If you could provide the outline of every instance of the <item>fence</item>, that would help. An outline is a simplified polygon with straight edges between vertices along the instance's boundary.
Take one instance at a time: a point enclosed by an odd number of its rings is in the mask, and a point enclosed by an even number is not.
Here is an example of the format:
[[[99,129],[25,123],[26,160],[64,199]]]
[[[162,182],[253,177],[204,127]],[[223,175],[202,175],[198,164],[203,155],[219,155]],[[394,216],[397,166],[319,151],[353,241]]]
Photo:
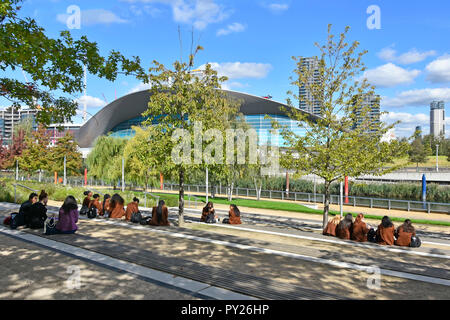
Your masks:
[[[379,208],[390,210],[394,209],[412,211],[421,211],[429,213],[433,212],[440,213],[450,213],[450,203],[423,202],[421,201],[374,198],[352,196],[344,197],[344,206]],[[291,192],[271,190],[261,190],[261,198],[272,199],[276,199],[314,203],[320,203],[324,204],[325,200],[325,195],[316,193]],[[236,187],[232,189],[235,196],[257,197],[256,189]],[[206,193],[206,185],[185,185],[186,192]],[[222,186],[209,186],[208,190],[210,194],[225,194],[227,188]],[[340,195],[331,195],[330,200],[330,204],[339,204]],[[164,188],[172,191],[177,189],[179,185],[173,184],[164,184]]]
[[[438,213],[450,213],[450,203],[425,202],[410,200],[405,200],[378,198],[352,196],[348,196],[346,201],[344,202],[344,206],[379,208],[390,210],[394,209],[410,211],[420,211],[429,213],[433,212]],[[261,190],[261,198],[287,200],[314,203],[324,203],[326,195],[317,193],[290,192],[274,190]],[[234,187],[233,192],[234,196],[258,197],[255,189]],[[67,186],[84,187],[84,177],[67,177]],[[206,193],[206,185],[185,185],[185,191],[189,192]],[[113,184],[91,178],[88,178],[88,185],[92,187],[98,186],[107,187],[113,187]],[[209,194],[226,194],[227,187],[220,186],[208,186]],[[178,190],[178,184],[164,183],[164,189],[174,191]],[[201,200],[191,195],[188,195],[188,206],[191,206],[191,198],[194,199],[193,203],[197,206]],[[330,204],[339,204],[339,195],[331,195]],[[55,178],[43,176],[40,182],[47,183],[53,183]],[[137,184],[126,182],[127,189],[144,188]],[[38,176],[32,176],[26,179],[20,175],[18,180],[31,180],[38,181]],[[158,201],[159,197],[150,193],[146,193]],[[120,183],[115,186],[119,187]],[[153,187],[150,191],[153,192]],[[145,197],[145,203],[147,202]]]

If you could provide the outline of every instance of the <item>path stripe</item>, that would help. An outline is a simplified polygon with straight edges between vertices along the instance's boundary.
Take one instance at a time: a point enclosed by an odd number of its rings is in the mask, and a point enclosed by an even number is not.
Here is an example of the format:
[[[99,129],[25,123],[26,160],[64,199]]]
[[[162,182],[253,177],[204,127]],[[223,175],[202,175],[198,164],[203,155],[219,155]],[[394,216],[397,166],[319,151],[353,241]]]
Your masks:
[[[138,276],[147,279],[184,290],[199,295],[220,300],[256,300],[256,298],[248,296],[204,283],[157,270],[152,269],[95,252],[62,243],[42,237],[30,234],[17,230],[13,230],[0,226],[0,233],[1,233],[33,243],[74,256],[111,268],[127,272]]]
[[[231,226],[223,224],[209,224],[198,222],[190,222],[197,224],[203,224],[216,227],[223,228],[233,229],[251,232],[280,236],[294,238],[331,243],[362,247],[372,249],[381,250],[398,253],[403,253],[422,256],[441,258],[446,259],[450,259],[450,256],[410,250],[383,246],[378,246],[356,242],[350,242],[339,240],[329,239],[325,239],[308,236],[282,233],[270,231],[247,228],[235,226]]]
[[[115,221],[99,219],[91,219],[93,220],[107,224],[130,228],[137,230],[143,230],[149,232],[163,234],[178,238],[181,238],[220,245],[257,252],[282,256],[317,263],[335,266],[336,267],[351,269],[372,273],[374,272],[374,266],[366,266],[320,258],[298,254],[246,245],[220,240],[216,240],[174,232],[162,230],[158,230],[154,228],[145,227],[140,225],[132,225],[123,223],[119,221]],[[450,280],[414,274],[386,269],[380,269],[380,274],[401,278],[436,284],[450,286]]]
[[[355,242],[348,242],[337,240],[317,238],[292,234],[288,233],[260,230],[248,228],[236,227],[231,227],[226,225],[218,224],[207,224],[210,225],[219,227],[240,229],[255,232],[271,234],[286,237],[297,238],[302,239],[319,241],[336,243],[350,245],[354,245],[368,248],[377,249],[395,252],[400,252],[414,254],[446,259],[450,259],[450,256],[432,254],[430,253],[416,251],[412,251],[398,248],[382,247],[376,247],[361,243]],[[450,247],[449,243],[432,242],[428,241],[422,241],[423,244],[431,244]],[[302,229],[321,230],[323,228],[314,228],[306,227]],[[202,223],[195,221],[189,221],[192,223]],[[316,223],[321,225],[321,223]],[[296,220],[303,221],[298,219]]]

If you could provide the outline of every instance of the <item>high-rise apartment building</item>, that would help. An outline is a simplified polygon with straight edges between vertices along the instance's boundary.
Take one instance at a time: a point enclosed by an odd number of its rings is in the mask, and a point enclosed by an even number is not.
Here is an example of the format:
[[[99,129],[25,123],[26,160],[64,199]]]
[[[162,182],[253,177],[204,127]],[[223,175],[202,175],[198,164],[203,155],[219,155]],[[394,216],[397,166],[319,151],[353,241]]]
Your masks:
[[[299,106],[300,109],[313,114],[320,117],[321,113],[322,105],[320,99],[317,99],[317,96],[314,96],[306,86],[301,86],[299,89],[299,99],[300,97]],[[306,75],[308,75],[308,85],[321,85],[321,81],[319,65],[319,61],[317,57],[300,57],[300,71],[302,74],[304,70]]]
[[[439,137],[440,135],[444,135],[445,137],[445,106],[444,101],[432,101],[430,107],[430,135],[434,136],[435,137]]]
[[[11,140],[14,129],[20,122],[25,120],[30,119],[32,126],[32,130],[37,130],[38,124],[36,121],[36,115],[38,111],[34,109],[28,109],[24,108],[18,109],[14,109],[11,107],[7,107],[0,110],[0,136],[3,140],[3,144],[9,144]],[[72,134],[72,135],[76,135],[80,128],[82,124],[52,124],[47,127],[47,132],[51,139],[50,145],[55,145],[57,140],[62,137],[68,132]]]
[[[373,127],[369,129],[369,131],[374,132],[377,130],[373,126],[380,123],[380,95],[363,94],[360,105],[356,107],[355,111],[356,115],[356,122],[354,128],[361,126],[365,122],[363,121],[369,117],[370,121],[366,121],[366,125]],[[354,101],[357,102],[359,96],[355,96]],[[367,107],[367,113],[362,114]]]
[[[10,140],[12,136],[14,131],[14,127],[22,121],[26,119],[31,119],[33,130],[37,129],[37,124],[35,120],[35,116],[38,110],[30,109],[19,109],[8,107],[0,110],[0,134],[3,139],[4,144],[5,143]]]

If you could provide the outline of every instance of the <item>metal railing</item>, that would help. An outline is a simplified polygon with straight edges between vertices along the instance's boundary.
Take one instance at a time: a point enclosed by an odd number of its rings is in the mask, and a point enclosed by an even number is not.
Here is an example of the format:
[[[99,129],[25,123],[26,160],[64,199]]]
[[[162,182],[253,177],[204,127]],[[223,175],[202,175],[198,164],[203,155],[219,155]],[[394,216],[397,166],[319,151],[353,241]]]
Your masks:
[[[393,209],[411,211],[421,211],[429,213],[433,212],[440,213],[450,213],[450,203],[428,202],[409,200],[364,197],[354,196],[344,197],[344,206],[379,208],[390,210]],[[276,199],[314,203],[319,203],[324,204],[326,195],[318,193],[290,192],[274,190],[261,190],[261,198],[270,199]],[[232,189],[235,197],[241,196],[257,198],[256,189],[236,187]],[[186,192],[206,193],[206,185],[185,185]],[[226,187],[222,186],[209,186],[208,189],[211,194],[214,188],[215,194],[226,194]],[[331,195],[330,200],[330,204],[339,204],[340,195]],[[171,190],[176,190],[178,186],[174,184],[164,184],[164,189]]]
[[[375,198],[355,196],[344,197],[344,206],[379,208],[388,210],[395,209],[399,210],[444,213],[450,213],[450,203],[427,202],[412,200],[408,200],[381,198]],[[314,203],[324,203],[325,199],[325,195],[320,193],[290,192],[275,190],[261,190],[261,198],[268,199],[276,199]],[[257,194],[255,189],[238,187],[233,187],[233,193],[235,197],[244,196],[253,198],[257,198]],[[185,190],[189,193],[206,193],[206,185],[185,185]],[[84,187],[84,177],[67,177],[67,186],[75,186]],[[226,194],[227,186],[218,185],[208,187],[210,194]],[[106,183],[102,180],[90,179],[88,181],[90,188],[97,186],[108,187],[113,187],[112,183]],[[188,205],[194,204],[196,206],[203,201],[198,198],[187,194]],[[178,190],[178,185],[171,183],[164,183],[164,189],[173,191]],[[146,193],[158,202],[160,197],[148,192],[144,191],[144,195],[145,207],[147,207],[147,200]],[[331,195],[330,200],[330,204],[339,204],[339,195]],[[41,182],[53,183],[54,179],[47,177],[42,177]],[[126,187],[136,187],[143,188],[139,184],[129,183]],[[37,192],[37,191],[22,185],[19,185],[30,190]],[[35,180],[33,176],[30,180]],[[15,200],[17,198],[15,190]]]
[[[21,187],[34,192],[39,192],[39,190],[37,190],[30,188],[30,187],[19,184],[13,184],[14,188],[14,202],[17,203],[17,187]]]

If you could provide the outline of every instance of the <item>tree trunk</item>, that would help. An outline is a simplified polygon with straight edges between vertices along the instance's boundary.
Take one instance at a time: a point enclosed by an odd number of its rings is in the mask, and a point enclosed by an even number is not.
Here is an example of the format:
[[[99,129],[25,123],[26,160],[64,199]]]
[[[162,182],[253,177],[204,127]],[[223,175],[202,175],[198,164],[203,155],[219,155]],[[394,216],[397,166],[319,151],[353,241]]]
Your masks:
[[[234,181],[233,183],[232,181],[231,186],[229,186],[228,193],[228,201],[232,201],[232,197],[233,193]]]
[[[254,179],[255,188],[256,192],[257,200],[259,201],[260,199],[262,184],[261,182],[261,186],[259,189],[258,187],[256,179]]]
[[[179,225],[181,228],[184,224],[184,168],[180,168],[179,173]]]
[[[323,217],[323,227],[324,229],[327,225],[328,221],[328,217],[330,201],[330,182],[326,181],[325,182],[324,186],[325,188],[325,199]]]

